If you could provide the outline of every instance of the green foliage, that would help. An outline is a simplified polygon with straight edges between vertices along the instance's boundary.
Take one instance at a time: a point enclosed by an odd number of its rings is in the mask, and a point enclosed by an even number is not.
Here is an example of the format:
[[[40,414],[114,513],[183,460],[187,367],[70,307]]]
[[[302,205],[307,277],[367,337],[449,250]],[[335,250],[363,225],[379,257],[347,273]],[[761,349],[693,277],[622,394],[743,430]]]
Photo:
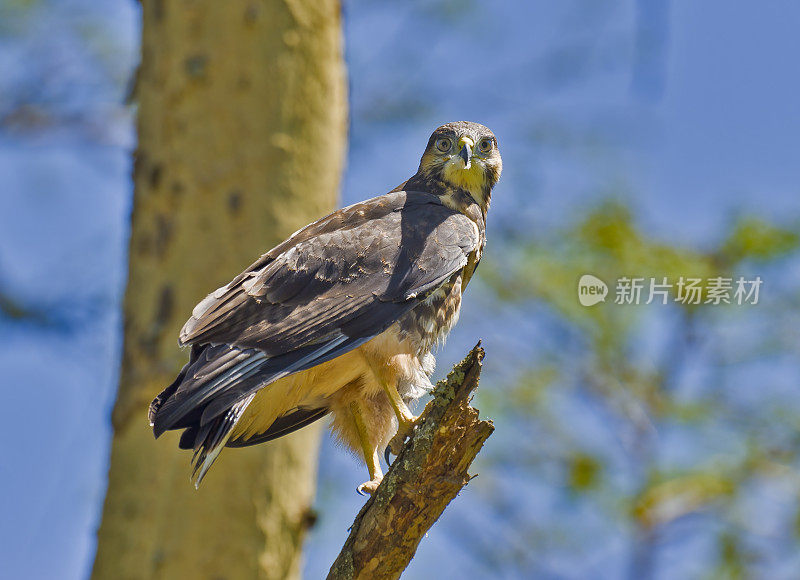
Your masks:
[[[41,0],[0,0],[0,36],[14,36],[23,34],[35,13],[35,9],[39,8],[42,3]]]
[[[552,344],[537,345],[536,358],[520,372],[517,384],[492,400],[496,413],[518,418],[536,431],[536,441],[526,457],[513,456],[515,463],[529,465],[535,476],[561,486],[578,501],[582,498],[608,517],[628,523],[633,543],[643,550],[657,550],[648,538],[691,514],[704,514],[720,524],[714,530],[719,547],[716,564],[708,570],[712,577],[747,578],[757,557],[747,550],[747,524],[734,524],[748,490],[772,482],[786,482],[792,466],[800,464],[800,444],[796,435],[800,421],[797,410],[765,394],[745,407],[731,392],[735,366],[797,351],[790,334],[781,330],[781,323],[796,306],[800,288],[778,295],[771,287],[770,302],[756,306],[686,305],[676,301],[674,286],[668,304],[615,305],[613,282],[623,276],[662,279],[736,277],[755,264],[767,268],[781,260],[797,258],[800,237],[795,231],[746,215],[733,222],[717,246],[701,250],[651,236],[638,225],[629,208],[618,202],[605,202],[561,230],[526,241],[510,243],[482,269],[482,278],[509,308],[532,302],[543,308],[554,331]],[[685,392],[681,375],[699,349],[724,340],[752,312],[758,312],[757,344],[743,350],[712,348],[702,361],[709,381]],[[569,412],[577,403],[590,406],[610,432],[617,433],[626,462],[593,446]],[[698,447],[681,464],[662,460],[664,446],[659,433],[667,429],[680,433]],[[604,280],[610,288],[605,302],[586,308],[577,300],[577,282],[586,273]],[[644,338],[653,338],[652,315],[656,314],[671,323],[656,330],[660,351],[656,356],[639,348]],[[708,437],[719,438],[725,453],[702,453]],[[794,550],[800,548],[800,533],[791,540]],[[800,515],[787,524],[800,530]],[[554,478],[553,465],[561,466]]]
[[[720,254],[727,263],[735,264],[745,260],[751,260],[759,262],[766,262],[784,257],[797,249],[800,237],[796,231],[778,227],[759,218],[744,216],[737,220],[720,250]]]
[[[596,488],[599,483],[603,468],[602,463],[592,456],[584,453],[577,453],[569,458],[568,475],[568,486],[575,491],[588,491]]]

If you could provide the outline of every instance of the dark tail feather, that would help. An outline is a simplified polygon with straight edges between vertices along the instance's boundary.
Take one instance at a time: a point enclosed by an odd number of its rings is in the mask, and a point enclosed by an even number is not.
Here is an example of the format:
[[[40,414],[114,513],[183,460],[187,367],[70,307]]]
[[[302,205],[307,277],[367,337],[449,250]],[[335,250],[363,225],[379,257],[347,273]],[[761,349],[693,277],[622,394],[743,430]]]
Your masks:
[[[193,349],[189,366],[181,373],[176,381],[154,400],[151,413],[154,432],[157,437],[165,431],[191,427],[198,422],[202,425],[209,423],[218,416],[224,416],[233,406],[246,398],[249,393],[255,392],[265,379],[261,373],[262,367],[268,359],[264,353],[255,349],[242,349],[226,345],[203,346],[197,352]],[[210,414],[208,410],[212,404],[216,405],[214,414]],[[220,398],[225,398],[225,404],[220,404]]]
[[[230,441],[230,434],[238,419],[232,416],[237,412],[232,409],[229,413],[216,419],[202,427],[198,423],[184,430],[179,441],[179,449],[195,449],[192,459],[193,468],[192,479],[196,474],[195,485],[199,486],[205,474],[224,446],[236,448],[250,446],[270,441],[289,434],[322,418],[330,411],[326,408],[310,408],[308,409],[298,409],[277,419],[267,431],[246,440],[238,439]],[[241,408],[238,412],[240,417],[245,408]],[[229,416],[234,420],[228,421]]]
[[[241,439],[231,440],[227,442],[226,446],[231,447],[244,447],[258,444],[270,441],[289,434],[322,418],[329,412],[328,407],[322,408],[308,408],[298,409],[280,417],[264,432],[245,440]]]
[[[194,448],[192,478],[197,488],[230,436],[233,429],[254,396],[254,392],[238,401],[234,401],[217,416],[204,423],[201,418],[207,404],[202,402],[195,404],[193,398],[198,392],[201,396],[205,389],[236,382],[256,381],[260,363],[265,357],[262,353],[251,350],[241,350],[234,347],[201,345],[192,348],[190,360],[183,368],[174,381],[151,402],[148,415],[150,423],[157,438],[163,431],[186,428],[180,439],[179,448]]]
[[[157,396],[154,398],[149,407],[148,418],[150,426],[154,427],[156,417],[163,404],[174,394],[183,382],[190,367],[199,357],[207,345],[194,345],[192,348],[189,362],[185,364],[174,381]],[[161,433],[156,433],[157,438]]]
[[[192,477],[197,487],[223,448],[227,445],[235,426],[259,389],[282,377],[329,360],[365,342],[371,337],[352,338],[340,333],[321,343],[309,344],[273,358],[257,348],[243,348],[227,344],[193,346],[189,363],[181,371],[177,378],[152,401],[149,411],[149,419],[156,437],[168,430],[186,429],[180,439],[180,448],[194,448]],[[233,442],[232,446],[244,446],[270,440],[291,432],[324,416],[328,410],[318,408],[291,413],[265,432],[246,442]]]
[[[196,432],[192,447],[195,449],[192,460],[193,468],[191,478],[194,482],[195,488],[198,488],[204,477],[228,441],[236,424],[256,394],[252,394],[234,405],[223,415],[198,428],[194,427],[186,431],[181,438],[181,444],[189,432]]]

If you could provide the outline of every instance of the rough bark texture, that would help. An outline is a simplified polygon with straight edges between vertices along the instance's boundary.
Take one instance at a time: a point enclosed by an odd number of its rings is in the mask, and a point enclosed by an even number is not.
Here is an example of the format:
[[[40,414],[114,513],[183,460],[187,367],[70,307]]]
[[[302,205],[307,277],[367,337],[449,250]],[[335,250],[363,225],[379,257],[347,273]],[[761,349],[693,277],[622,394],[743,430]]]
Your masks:
[[[319,430],[311,428],[265,446],[225,451],[197,493],[189,482],[189,452],[177,450],[177,434],[169,433],[156,443],[146,419],[148,401],[172,380],[189,355],[176,347],[177,333],[196,303],[296,229],[334,209],[346,141],[346,100],[339,3],[335,0],[294,0],[277,3],[257,0],[205,1],[143,0],[142,60],[136,84],[139,142],[134,171],[135,188],[128,285],[125,300],[124,356],[118,397],[113,414],[114,437],[109,481],[93,578],[283,578],[299,576],[300,546],[311,515]]]
[[[470,353],[434,390],[434,398],[425,408],[413,436],[395,460],[375,494],[367,502],[357,516],[345,544],[327,576],[329,580],[360,579],[394,579],[399,577],[414,555],[419,542],[450,502],[469,481],[468,468],[494,429],[491,421],[479,420],[478,411],[468,404],[478,383],[484,351],[478,344]]]

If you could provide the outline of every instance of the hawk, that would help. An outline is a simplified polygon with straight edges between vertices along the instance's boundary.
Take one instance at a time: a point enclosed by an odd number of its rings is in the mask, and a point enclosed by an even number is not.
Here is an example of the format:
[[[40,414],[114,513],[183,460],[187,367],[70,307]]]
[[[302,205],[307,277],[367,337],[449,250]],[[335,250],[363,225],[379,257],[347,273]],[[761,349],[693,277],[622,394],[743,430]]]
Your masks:
[[[435,129],[429,140],[416,173],[392,192],[343,208],[305,227],[255,261],[250,267],[200,302],[180,332],[179,345],[191,346],[190,359],[175,379],[150,405],[149,418],[156,437],[168,430],[182,430],[179,447],[194,450],[192,477],[197,487],[223,448],[254,445],[281,437],[331,414],[333,432],[350,448],[364,458],[371,479],[358,487],[360,493],[373,493],[381,481],[380,451],[388,446],[396,455],[416,422],[408,405],[430,390],[435,361],[430,350],[446,337],[460,315],[461,297],[480,260],[485,243],[485,221],[492,189],[503,170],[496,137],[485,125],[469,122],[452,122]]]

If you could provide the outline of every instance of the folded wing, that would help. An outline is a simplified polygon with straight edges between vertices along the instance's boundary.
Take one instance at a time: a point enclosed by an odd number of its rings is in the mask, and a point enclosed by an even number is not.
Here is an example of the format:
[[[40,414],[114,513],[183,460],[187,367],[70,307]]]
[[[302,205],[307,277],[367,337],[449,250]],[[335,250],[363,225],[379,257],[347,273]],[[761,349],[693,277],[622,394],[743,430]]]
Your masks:
[[[193,346],[192,359],[176,381],[153,402],[150,418],[157,436],[165,430],[192,426],[198,419],[200,430],[214,421],[237,420],[231,410],[271,382],[334,358],[380,334],[466,264],[468,256],[481,243],[476,225],[468,218],[443,206],[435,195],[415,192],[394,192],[338,211],[301,230],[265,255],[227,285],[212,293],[197,306],[180,334],[180,343]]]

